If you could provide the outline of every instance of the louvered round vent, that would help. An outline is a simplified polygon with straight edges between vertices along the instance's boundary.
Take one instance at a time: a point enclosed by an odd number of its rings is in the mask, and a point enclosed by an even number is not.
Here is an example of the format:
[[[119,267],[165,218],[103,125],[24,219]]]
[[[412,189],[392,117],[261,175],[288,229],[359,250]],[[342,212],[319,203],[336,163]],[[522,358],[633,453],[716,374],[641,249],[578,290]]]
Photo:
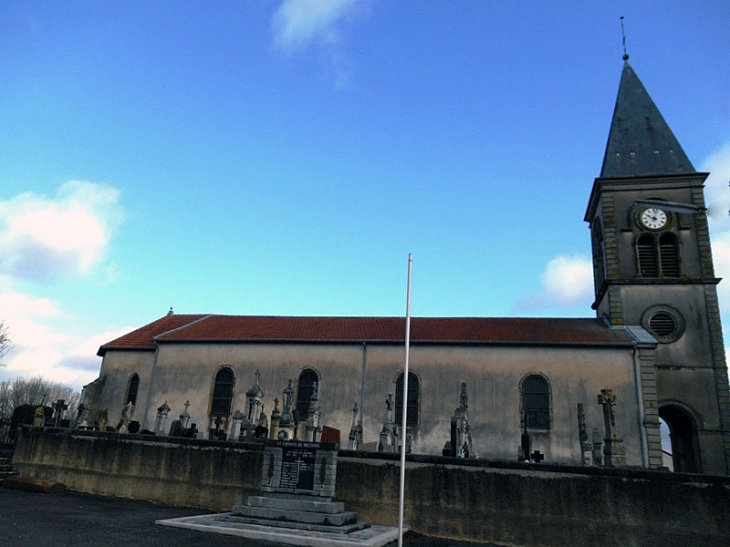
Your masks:
[[[676,328],[676,321],[669,313],[663,312],[658,312],[651,317],[649,321],[649,325],[652,332],[657,335],[664,337],[669,336],[675,332]]]

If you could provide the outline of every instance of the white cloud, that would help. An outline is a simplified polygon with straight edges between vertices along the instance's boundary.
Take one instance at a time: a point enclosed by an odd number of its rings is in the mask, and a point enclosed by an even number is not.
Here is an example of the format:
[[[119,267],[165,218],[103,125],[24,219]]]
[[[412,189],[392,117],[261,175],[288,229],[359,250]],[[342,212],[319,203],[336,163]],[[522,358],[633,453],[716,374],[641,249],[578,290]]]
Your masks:
[[[131,331],[132,327],[90,335],[82,334],[73,334],[67,330],[70,323],[78,322],[78,319],[63,311],[58,303],[44,298],[35,298],[25,294],[8,292],[0,295],[0,308],[5,325],[9,328],[9,335],[14,348],[4,357],[4,367],[0,368],[1,379],[11,379],[39,375],[48,380],[65,383],[78,389],[98,376],[101,359],[95,355],[100,345]]]
[[[109,186],[80,181],[69,181],[60,187],[53,198],[28,192],[0,202],[0,248],[4,249],[0,257],[0,272],[15,279],[45,282],[61,280],[76,275],[90,273],[105,257],[112,230],[121,219],[121,211],[118,205],[119,190]]]
[[[271,23],[276,49],[285,54],[290,54],[303,49],[313,42],[320,47],[325,63],[334,75],[334,84],[337,89],[353,88],[352,72],[348,56],[344,53],[342,27],[346,22],[364,13],[369,0],[284,0],[272,17]]]
[[[357,0],[284,0],[279,8],[272,17],[272,26],[277,46],[285,52],[290,52],[305,46],[313,40],[332,43],[339,41],[337,25],[351,10],[357,4]]]
[[[728,184],[730,181],[730,142],[728,142],[709,155],[701,165],[701,170],[711,173],[706,182],[706,199],[710,215],[711,221],[715,222],[720,221],[730,224],[730,217],[728,217],[728,210],[730,210],[730,188]]]
[[[32,295],[23,289],[25,281],[62,282],[100,270],[105,277],[114,266],[104,262],[112,232],[122,218],[122,210],[118,204],[119,190],[110,186],[80,181],[70,181],[60,186],[53,197],[25,192],[0,203],[0,318],[8,329],[13,348],[4,358],[4,367],[0,368],[1,379],[40,375],[49,380],[62,382],[78,388],[98,376],[100,360],[96,355],[98,346],[119,336],[119,331],[93,335],[83,329],[94,329],[94,323],[75,316],[57,301]]]
[[[713,259],[715,270],[715,275],[724,279],[718,286],[718,295],[723,326],[724,339],[726,344],[730,342],[730,217],[727,212],[730,208],[730,189],[728,185],[730,178],[730,141],[709,155],[702,164],[700,169],[711,173],[706,182],[706,198],[708,206],[709,224],[711,235]]]
[[[580,255],[561,255],[550,260],[542,274],[542,287],[538,292],[516,304],[514,311],[520,312],[550,308],[572,308],[583,305],[588,316],[593,298],[593,271],[591,259]]]
[[[593,272],[592,261],[586,257],[575,255],[573,256],[558,256],[549,262],[543,276],[543,283],[545,292],[555,303],[567,305],[575,305],[586,301],[590,303],[593,292]]]

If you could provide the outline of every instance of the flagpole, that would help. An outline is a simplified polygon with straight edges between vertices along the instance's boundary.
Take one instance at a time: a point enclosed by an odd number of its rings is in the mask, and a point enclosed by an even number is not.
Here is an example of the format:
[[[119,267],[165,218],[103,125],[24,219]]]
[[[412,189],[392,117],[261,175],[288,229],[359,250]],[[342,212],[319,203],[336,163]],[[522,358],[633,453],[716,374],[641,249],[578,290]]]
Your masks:
[[[401,426],[400,437],[400,448],[401,452],[400,469],[399,506],[398,531],[398,547],[403,547],[403,525],[404,503],[405,477],[406,460],[407,422],[408,385],[409,367],[410,325],[411,288],[412,270],[412,253],[408,254],[408,273],[407,292],[406,315],[405,338],[405,352],[403,380]]]

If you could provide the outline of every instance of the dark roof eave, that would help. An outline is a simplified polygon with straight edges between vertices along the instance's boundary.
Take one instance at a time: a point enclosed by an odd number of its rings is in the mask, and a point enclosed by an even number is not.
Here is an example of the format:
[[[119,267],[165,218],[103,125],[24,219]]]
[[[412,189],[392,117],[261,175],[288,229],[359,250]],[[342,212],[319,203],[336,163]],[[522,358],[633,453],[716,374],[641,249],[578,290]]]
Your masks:
[[[97,352],[97,356],[103,357],[107,351],[146,351],[154,352],[158,349],[156,346],[151,347],[129,346],[128,347],[122,346],[111,347],[105,346],[101,346]]]

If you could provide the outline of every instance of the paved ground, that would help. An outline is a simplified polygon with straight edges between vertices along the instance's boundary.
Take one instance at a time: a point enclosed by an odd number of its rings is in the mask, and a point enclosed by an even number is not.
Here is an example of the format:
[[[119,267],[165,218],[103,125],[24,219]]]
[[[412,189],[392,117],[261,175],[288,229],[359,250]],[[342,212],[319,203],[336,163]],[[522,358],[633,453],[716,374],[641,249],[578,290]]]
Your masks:
[[[202,514],[200,510],[164,506],[143,502],[89,495],[75,492],[67,492],[63,494],[39,494],[0,488],[0,545],[10,547],[169,547],[173,546],[198,547],[272,547],[272,543],[229,536],[163,527],[153,524],[157,520]],[[476,547],[478,544],[424,537],[404,540],[406,547]]]

